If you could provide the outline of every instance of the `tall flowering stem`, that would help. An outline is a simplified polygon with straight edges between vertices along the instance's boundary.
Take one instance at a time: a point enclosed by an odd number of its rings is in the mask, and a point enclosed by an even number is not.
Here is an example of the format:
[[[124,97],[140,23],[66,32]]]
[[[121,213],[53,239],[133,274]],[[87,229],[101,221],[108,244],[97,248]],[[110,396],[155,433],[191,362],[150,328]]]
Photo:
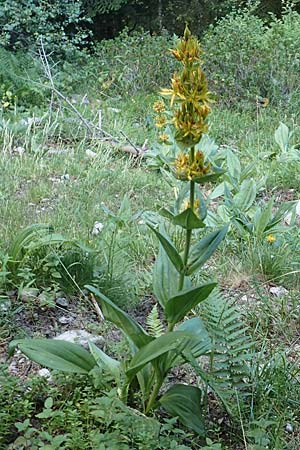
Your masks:
[[[191,34],[190,30],[186,27],[183,38],[179,40],[175,48],[171,50],[172,55],[181,63],[181,69],[173,75],[171,89],[162,89],[161,95],[170,99],[170,106],[173,111],[173,117],[172,122],[175,128],[175,138],[181,150],[176,159],[175,164],[175,176],[179,179],[190,183],[190,199],[188,207],[191,211],[192,216],[195,212],[195,182],[202,184],[203,177],[209,173],[211,168],[209,164],[205,164],[203,153],[195,150],[195,145],[200,141],[202,136],[208,130],[207,117],[210,111],[210,94],[208,91],[206,79],[201,67],[201,50],[198,40]],[[183,262],[185,267],[187,266],[193,229],[187,226]],[[183,290],[185,274],[183,270],[179,280],[179,290]]]

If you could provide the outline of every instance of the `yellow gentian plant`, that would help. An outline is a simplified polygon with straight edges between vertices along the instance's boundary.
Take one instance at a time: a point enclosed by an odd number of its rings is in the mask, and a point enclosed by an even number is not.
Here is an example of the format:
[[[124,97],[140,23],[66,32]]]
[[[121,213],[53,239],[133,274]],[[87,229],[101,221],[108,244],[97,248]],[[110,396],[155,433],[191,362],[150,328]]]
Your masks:
[[[183,38],[178,41],[176,48],[172,50],[173,55],[181,62],[181,70],[173,76],[171,89],[164,89],[161,94],[169,100],[173,113],[172,123],[175,128],[175,137],[181,149],[173,166],[173,175],[186,184],[179,196],[176,208],[172,211],[165,210],[164,214],[174,225],[182,227],[186,231],[185,250],[181,253],[166,232],[163,225],[158,226],[153,222],[148,224],[160,241],[160,249],[154,268],[153,289],[164,315],[164,321],[159,328],[161,332],[157,335],[144,328],[91,284],[85,287],[97,300],[105,319],[115,324],[127,338],[130,356],[116,360],[90,342],[88,351],[78,345],[56,340],[24,340],[16,341],[11,344],[11,350],[17,347],[30,358],[44,366],[63,371],[84,374],[95,377],[101,376],[103,370],[109,371],[114,378],[121,399],[132,406],[129,399],[138,398],[144,413],[149,414],[156,408],[161,406],[195,432],[203,435],[205,431],[203,415],[203,393],[198,386],[177,383],[167,388],[162,395],[161,389],[171,370],[175,367],[186,363],[197,364],[197,358],[203,355],[209,355],[212,350],[212,342],[200,317],[189,317],[192,310],[209,296],[217,284],[212,282],[194,286],[190,276],[206,262],[216,249],[226,233],[228,227],[212,232],[193,244],[192,239],[192,231],[198,228],[205,228],[206,208],[203,199],[196,198],[196,184],[201,185],[219,175],[205,158],[203,153],[195,148],[202,136],[207,130],[207,116],[210,110],[209,104],[210,100],[206,80],[201,68],[199,43],[186,27]],[[158,114],[157,124],[162,129],[166,121],[164,104],[161,100],[155,104],[155,110]],[[163,323],[167,324],[165,331]]]

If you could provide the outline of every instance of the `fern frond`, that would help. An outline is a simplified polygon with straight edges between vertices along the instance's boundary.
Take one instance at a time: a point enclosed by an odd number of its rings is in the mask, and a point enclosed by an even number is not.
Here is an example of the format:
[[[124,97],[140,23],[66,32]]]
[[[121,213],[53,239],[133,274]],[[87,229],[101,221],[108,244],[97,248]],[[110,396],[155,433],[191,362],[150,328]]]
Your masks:
[[[158,337],[160,336],[165,332],[164,327],[159,317],[157,305],[154,305],[146,320],[146,324],[147,328],[149,334],[154,337]]]
[[[218,392],[222,392],[223,400],[225,397],[227,402],[236,403],[236,392],[239,392],[239,398],[244,399],[251,393],[250,385],[251,381],[251,361],[253,357],[253,351],[254,343],[250,336],[248,327],[245,325],[236,306],[234,306],[232,301],[226,299],[217,291],[211,295],[207,301],[202,304],[201,316],[213,343],[213,349],[210,356],[210,365],[207,372],[208,377],[214,386],[218,386]]]

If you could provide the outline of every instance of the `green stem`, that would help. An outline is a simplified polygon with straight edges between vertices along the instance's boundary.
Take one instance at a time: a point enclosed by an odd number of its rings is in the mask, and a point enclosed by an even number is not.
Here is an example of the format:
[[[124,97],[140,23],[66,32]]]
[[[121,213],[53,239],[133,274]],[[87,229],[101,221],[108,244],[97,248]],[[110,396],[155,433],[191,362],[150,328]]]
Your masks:
[[[147,405],[145,413],[148,414],[153,407],[155,403],[157,397],[159,393],[159,391],[162,385],[162,381],[159,376],[158,378],[157,376],[157,380],[152,391],[148,402]]]
[[[184,265],[184,269],[185,269],[187,265],[190,248],[192,234],[192,230],[186,230],[186,237],[184,253],[183,261]],[[195,183],[194,181],[190,181],[190,208],[194,211],[195,189]],[[180,274],[179,285],[179,290],[180,292],[183,288],[185,275],[184,271]],[[195,149],[193,146],[190,150],[190,164],[192,164],[194,160],[195,154]]]

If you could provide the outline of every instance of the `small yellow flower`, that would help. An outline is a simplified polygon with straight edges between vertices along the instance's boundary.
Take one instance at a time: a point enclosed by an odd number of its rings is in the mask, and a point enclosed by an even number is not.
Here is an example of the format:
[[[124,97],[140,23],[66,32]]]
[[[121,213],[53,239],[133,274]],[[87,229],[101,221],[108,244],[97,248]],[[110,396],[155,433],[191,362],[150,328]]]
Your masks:
[[[153,105],[153,110],[157,113],[159,114],[165,111],[165,103],[164,105],[163,101],[156,101]]]
[[[275,242],[276,241],[276,237],[274,235],[270,234],[266,237],[267,242],[271,244]]]
[[[155,124],[157,128],[162,128],[166,125],[167,121],[166,117],[162,115],[158,115],[160,116],[157,116],[155,120]]]
[[[177,157],[174,164],[175,166],[176,173],[176,177],[181,180],[186,181],[188,180],[189,164],[189,156],[181,151]]]
[[[11,104],[7,101],[3,103],[2,106],[4,108],[8,108],[10,105]]]
[[[159,140],[164,143],[167,143],[169,139],[169,137],[166,133],[163,133],[159,134]]]
[[[183,203],[183,211],[189,208],[190,208],[190,202],[187,198]],[[195,199],[194,202],[194,211],[198,209],[200,205],[200,201],[199,199]]]

